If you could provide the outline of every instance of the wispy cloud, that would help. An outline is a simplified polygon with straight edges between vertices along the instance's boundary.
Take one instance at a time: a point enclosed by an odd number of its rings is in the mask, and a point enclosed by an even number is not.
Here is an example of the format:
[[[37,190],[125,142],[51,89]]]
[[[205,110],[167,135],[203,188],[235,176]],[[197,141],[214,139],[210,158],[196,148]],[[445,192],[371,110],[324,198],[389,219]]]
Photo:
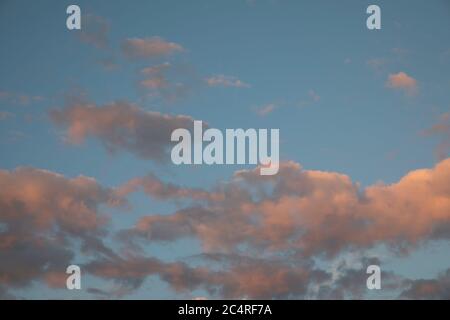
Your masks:
[[[273,111],[279,106],[274,103],[270,103],[262,106],[258,108],[256,108],[256,113],[260,116],[266,116],[273,112]]]
[[[133,59],[141,59],[158,57],[168,55],[177,52],[183,51],[185,49],[180,45],[173,42],[169,42],[159,37],[154,37],[150,38],[133,38],[127,39],[123,42],[122,47],[123,52],[126,57]]]
[[[220,74],[219,75],[215,75],[205,79],[206,82],[208,86],[215,87],[220,87],[218,86],[225,87],[248,88],[251,86],[236,77],[232,76],[227,76]]]
[[[450,150],[450,113],[446,113],[442,114],[439,118],[438,122],[428,129],[421,132],[426,136],[434,136],[440,138],[440,141],[435,150],[436,157],[440,160],[444,159],[449,156]]]

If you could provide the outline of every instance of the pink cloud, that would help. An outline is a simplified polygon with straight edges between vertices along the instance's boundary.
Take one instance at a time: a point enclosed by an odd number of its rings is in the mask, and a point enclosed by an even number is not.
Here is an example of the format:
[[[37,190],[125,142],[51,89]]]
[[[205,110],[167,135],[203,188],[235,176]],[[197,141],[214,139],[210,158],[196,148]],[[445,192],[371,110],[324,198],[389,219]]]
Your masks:
[[[208,86],[215,87],[221,86],[224,87],[248,88],[250,87],[250,85],[244,82],[233,76],[217,75],[209,77],[205,80],[208,85]]]
[[[272,103],[265,105],[257,109],[256,112],[259,116],[266,116],[274,111],[277,107],[277,105],[273,103]]]
[[[170,136],[173,130],[179,128],[192,128],[193,119],[187,116],[179,115],[170,115],[144,110],[132,104],[124,102],[116,102],[99,107],[87,103],[74,105],[61,109],[55,109],[50,112],[50,117],[55,124],[66,129],[68,141],[75,144],[82,143],[86,137],[91,136],[98,138],[109,151],[122,150],[127,150],[143,158],[161,161],[166,155],[171,145]]]
[[[450,238],[450,234],[439,232],[443,225],[450,224],[450,158],[437,164],[435,168],[412,171],[396,183],[390,185],[376,184],[361,190],[348,176],[339,173],[308,170],[303,170],[300,165],[290,162],[281,164],[279,174],[273,177],[260,176],[258,169],[239,171],[223,191],[223,196],[208,205],[183,209],[171,215],[142,217],[136,226],[135,235],[154,240],[166,240],[186,236],[193,236],[201,240],[205,251],[231,251],[242,245],[271,251],[295,250],[309,256],[320,252],[332,255],[351,247],[365,249],[379,243],[394,244],[401,240],[401,244],[412,247],[422,241],[434,239],[439,234]],[[252,194],[263,191],[265,185],[270,187],[272,194],[261,194],[257,201]],[[413,225],[409,221],[416,221]]]
[[[150,58],[167,55],[172,53],[179,52],[184,50],[182,46],[173,42],[166,42],[163,38],[157,37],[153,37],[151,38],[135,38],[127,39],[122,45],[122,49],[124,53],[128,58],[139,59],[146,58]]]
[[[394,89],[396,89],[403,90],[409,94],[413,94],[417,92],[417,82],[415,79],[403,72],[399,72],[396,74],[390,74],[386,83],[387,87]]]
[[[92,178],[81,176],[74,178],[67,178],[59,174],[45,170],[30,168],[18,168],[12,171],[0,170],[0,223],[2,227],[0,234],[0,287],[23,287],[29,285],[31,281],[43,279],[50,286],[61,286],[61,274],[75,255],[69,239],[78,239],[85,253],[94,252],[109,256],[112,252],[104,246],[100,236],[104,233],[108,218],[99,212],[99,206],[117,206],[124,203],[112,190],[101,186]]]

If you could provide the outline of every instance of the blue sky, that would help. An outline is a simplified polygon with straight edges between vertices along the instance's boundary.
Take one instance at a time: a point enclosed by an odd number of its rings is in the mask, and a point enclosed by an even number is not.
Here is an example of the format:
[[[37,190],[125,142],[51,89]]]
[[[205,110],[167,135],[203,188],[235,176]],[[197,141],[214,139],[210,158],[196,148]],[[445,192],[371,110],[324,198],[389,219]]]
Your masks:
[[[67,143],[67,128],[56,125],[49,115],[50,110],[69,108],[76,100],[94,104],[99,107],[118,101],[136,104],[143,110],[173,115],[187,115],[204,121],[214,128],[280,128],[280,160],[300,163],[304,169],[346,174],[362,188],[380,183],[393,184],[413,170],[432,167],[443,159],[435,155],[440,142],[448,142],[449,135],[428,135],[423,133],[437,123],[450,108],[450,3],[446,1],[288,1],[231,1],[77,1],[83,16],[95,17],[105,29],[99,36],[106,39],[103,44],[85,42],[80,34],[92,30],[70,31],[65,26],[67,1],[3,1],[0,5],[0,111],[2,115],[0,122],[1,169],[9,171],[25,166],[56,172],[69,179],[80,175],[92,177],[102,186],[115,188],[134,178],[153,173],[165,182],[209,190],[229,181],[236,170],[253,168],[249,166],[175,166],[168,161],[158,163],[119,148],[111,153],[102,146],[102,137],[88,136],[82,144]],[[375,252],[389,270],[409,278],[432,278],[449,267],[448,242],[427,242],[403,256],[392,254],[380,242],[366,251]],[[119,230],[132,227],[140,217],[156,213],[167,215],[180,208],[180,204],[150,198],[141,191],[128,196],[132,209],[105,209],[111,217],[108,240],[112,249],[119,251],[121,245],[112,235]],[[187,261],[189,256],[202,253],[201,239],[192,238],[166,243],[146,243],[145,252],[164,261]],[[182,47],[182,51],[141,59],[128,59],[122,50],[124,41],[133,38],[146,39],[157,37]],[[182,83],[183,90],[168,98],[160,91],[151,92],[140,85],[142,68],[160,65],[169,62],[172,69],[165,75],[170,84]],[[158,278],[150,277],[135,291],[129,293],[125,298],[163,298],[205,296],[211,294],[201,288],[180,293]],[[12,288],[22,297],[93,297],[85,291],[75,293],[48,288],[38,279],[28,286]],[[381,7],[382,30],[369,31],[366,27],[366,7],[374,2]],[[243,82],[246,86],[208,86],[204,79],[223,74]],[[389,77],[402,73],[415,81],[413,87],[401,83],[396,87],[388,86]],[[112,282],[89,275],[88,287],[108,287]],[[76,257],[83,263],[92,259],[77,251]],[[259,114],[268,106],[272,106],[267,114]],[[444,159],[450,154],[447,147]]]

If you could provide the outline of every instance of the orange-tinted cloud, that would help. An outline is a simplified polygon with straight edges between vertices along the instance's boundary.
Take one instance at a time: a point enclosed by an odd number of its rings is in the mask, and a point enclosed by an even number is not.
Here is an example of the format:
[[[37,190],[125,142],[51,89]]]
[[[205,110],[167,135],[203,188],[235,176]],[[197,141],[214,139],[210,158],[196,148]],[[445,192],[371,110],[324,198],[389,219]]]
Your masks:
[[[362,190],[345,175],[333,172],[303,170],[300,165],[290,162],[282,164],[278,175],[271,177],[260,176],[257,169],[249,171],[245,170],[237,172],[234,179],[222,190],[224,196],[210,205],[201,205],[183,209],[171,215],[141,217],[134,230],[134,234],[153,240],[172,240],[185,236],[194,236],[201,240],[204,248],[207,252],[222,251],[228,252],[244,246],[272,251],[295,251],[303,255],[313,255],[321,253],[335,254],[349,248],[358,248],[365,249],[381,243],[398,247],[404,246],[409,247],[436,237],[450,237],[441,229],[446,225],[450,225],[450,158],[437,164],[435,168],[411,171],[396,183],[390,185],[378,184],[370,186]],[[273,192],[267,193],[267,188]]]
[[[446,271],[440,274],[437,278],[433,279],[423,279],[411,280],[407,281],[408,287],[400,294],[400,298],[405,299],[422,300],[420,299],[431,300],[450,300],[450,269],[447,269]]]
[[[181,200],[184,198],[198,200],[216,201],[223,198],[222,194],[195,188],[182,187],[171,183],[165,183],[152,174],[146,175],[148,176],[133,179],[116,189],[116,193],[122,198],[130,193],[135,192],[141,187],[146,194],[157,199],[166,200],[172,199],[175,200]]]
[[[29,285],[32,280],[45,279],[49,285],[53,286],[60,282],[57,276],[64,272],[75,254],[69,239],[78,239],[85,253],[90,252],[109,256],[113,253],[103,245],[101,237],[104,233],[107,220],[106,216],[99,213],[100,205],[115,206],[123,203],[112,190],[100,186],[94,179],[82,176],[70,179],[58,174],[49,171],[30,168],[19,168],[13,171],[0,170],[0,287],[20,287]]]
[[[67,137],[69,142],[77,144],[81,143],[86,137],[91,136],[97,137],[109,151],[126,150],[133,153],[142,158],[162,161],[166,155],[171,144],[170,138],[172,131],[178,128],[193,128],[193,121],[191,117],[180,115],[168,115],[157,112],[146,111],[134,105],[123,102],[117,102],[100,107],[90,104],[76,104],[63,109],[55,109],[50,112],[50,116],[53,122],[67,130]]]
[[[394,89],[404,90],[406,93],[411,94],[415,94],[417,91],[417,80],[403,72],[399,72],[395,74],[390,74],[386,83],[387,87]]]
[[[188,67],[179,65],[175,66],[168,62],[147,67],[140,70],[141,80],[139,80],[139,88],[143,93],[145,98],[149,98],[153,99],[162,98],[164,102],[174,102],[187,96],[191,91],[198,81],[195,76]]]
[[[439,163],[433,168],[412,171],[397,182],[389,185],[377,184],[361,190],[348,176],[333,172],[305,170],[295,162],[283,162],[277,176],[260,176],[258,169],[237,171],[231,180],[212,191],[182,187],[164,182],[152,175],[135,179],[114,190],[101,187],[92,178],[82,177],[70,179],[51,172],[28,168],[0,172],[0,235],[0,272],[0,291],[10,287],[27,286],[32,280],[43,279],[50,287],[61,287],[65,278],[62,272],[73,259],[74,252],[69,239],[81,239],[84,249],[98,254],[81,269],[95,276],[115,281],[121,285],[113,292],[93,288],[92,293],[120,297],[140,287],[147,277],[157,276],[178,292],[188,292],[202,288],[214,297],[231,298],[329,298],[364,297],[361,285],[366,276],[364,266],[371,261],[363,261],[361,268],[342,267],[337,276],[314,265],[314,258],[328,254],[328,259],[351,248],[355,252],[383,243],[394,246],[414,246],[420,242],[450,236],[450,158]],[[174,241],[183,237],[195,237],[200,240],[206,253],[199,259],[207,266],[192,265],[182,262],[165,262],[156,258],[138,255],[133,251],[125,251],[126,255],[120,256],[103,244],[101,240],[106,220],[99,212],[98,206],[121,204],[124,196],[141,188],[152,197],[163,200],[189,198],[194,204],[168,215],[149,215],[140,218],[134,228],[121,231],[122,239],[134,241]],[[399,289],[403,288],[397,276],[391,275],[392,285]],[[247,248],[253,257],[240,255],[242,248]]]
[[[172,66],[168,63],[164,63],[159,65],[143,68],[140,72],[145,78],[140,83],[144,88],[151,89],[158,89],[163,88],[168,86],[168,81],[165,72]]]
[[[179,262],[173,262],[167,263],[152,257],[147,258],[135,256],[111,260],[95,261],[86,266],[87,271],[96,276],[117,281],[122,287],[110,293],[116,297],[127,293],[140,287],[146,278],[152,276],[158,276],[162,280],[168,283],[176,292],[187,292],[197,289],[204,289],[214,296],[222,298],[258,299],[300,297],[306,296],[312,287],[329,279],[329,274],[316,269],[311,265],[299,262],[295,266],[279,261],[268,261],[235,256],[205,256],[204,259],[222,263],[222,259],[226,261],[226,268],[222,270],[217,270],[201,267],[192,267],[185,263]]]
[[[182,46],[173,42],[168,42],[162,38],[158,37],[153,37],[151,38],[133,38],[125,40],[122,46],[122,50],[126,57],[134,59],[150,58],[162,56],[177,52],[183,51],[184,50]]]

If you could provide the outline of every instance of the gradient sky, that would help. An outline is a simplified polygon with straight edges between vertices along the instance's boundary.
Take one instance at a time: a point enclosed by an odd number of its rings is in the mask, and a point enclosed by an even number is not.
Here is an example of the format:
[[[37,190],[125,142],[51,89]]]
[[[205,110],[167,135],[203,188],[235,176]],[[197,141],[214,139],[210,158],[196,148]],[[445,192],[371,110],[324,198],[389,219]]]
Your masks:
[[[450,1],[291,1],[285,0],[179,1],[75,1],[82,9],[82,30],[66,30],[66,8],[72,1],[4,1],[0,1],[0,209],[0,296],[30,298],[273,298],[449,298],[450,278],[450,164]],[[174,166],[166,154],[171,141],[166,126],[176,125],[178,114],[205,121],[214,128],[280,128],[280,160],[286,165],[274,181],[251,178],[253,166]],[[386,288],[370,293],[365,287],[367,261],[376,261],[386,273]],[[60,287],[67,263],[81,265],[83,290],[73,292]],[[366,27],[366,7],[372,3],[381,6],[382,30],[369,31]],[[148,217],[147,237],[138,232]],[[169,120],[152,120],[156,113],[167,115]],[[219,218],[197,214],[203,210]],[[258,266],[252,278],[246,273]],[[249,192],[249,200],[238,197]],[[152,145],[163,149],[159,155]]]

